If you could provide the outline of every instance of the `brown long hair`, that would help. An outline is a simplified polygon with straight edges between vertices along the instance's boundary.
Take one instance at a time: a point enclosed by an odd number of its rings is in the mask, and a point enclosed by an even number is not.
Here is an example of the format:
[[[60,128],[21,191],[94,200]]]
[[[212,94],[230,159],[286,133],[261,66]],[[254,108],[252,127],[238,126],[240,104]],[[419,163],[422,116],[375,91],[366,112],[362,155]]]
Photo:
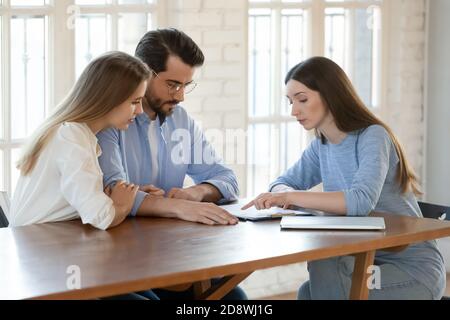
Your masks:
[[[87,66],[66,98],[58,105],[54,111],[32,135],[22,150],[21,156],[17,163],[17,168],[20,169],[22,175],[27,175],[32,171],[43,148],[47,145],[57,128],[64,122],[77,122],[82,123],[100,119],[113,109],[128,99],[135,91],[141,83],[149,78],[151,73],[148,67],[139,59],[122,52],[109,52],[95,59]]]
[[[385,128],[389,135],[393,143],[399,159],[399,163],[397,173],[397,181],[403,193],[407,192],[411,190],[417,195],[421,194],[419,189],[417,177],[408,163],[403,150],[397,138],[390,128],[373,114],[365,105],[356,92],[351,82],[343,70],[333,61],[324,57],[313,57],[299,64],[290,70],[285,79],[286,85],[289,80],[295,80],[320,94],[322,100],[332,115],[336,125],[339,130],[347,133],[364,129],[372,125],[379,125]],[[316,136],[320,138],[324,144],[326,138],[316,129]]]

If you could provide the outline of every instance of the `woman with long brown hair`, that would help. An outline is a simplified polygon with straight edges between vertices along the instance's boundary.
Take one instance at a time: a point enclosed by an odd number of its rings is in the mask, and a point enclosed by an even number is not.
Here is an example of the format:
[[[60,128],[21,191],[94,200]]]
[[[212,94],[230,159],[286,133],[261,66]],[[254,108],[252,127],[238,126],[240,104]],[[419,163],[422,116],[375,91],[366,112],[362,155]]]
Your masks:
[[[69,220],[79,218],[85,223],[100,229],[105,229],[121,224],[130,211],[139,187],[120,181],[110,190],[103,191],[102,173],[97,159],[101,152],[95,135],[100,131],[110,127],[125,130],[137,114],[142,113],[142,99],[145,94],[147,82],[151,74],[149,68],[138,59],[122,52],[110,52],[95,59],[87,66],[69,94],[29,139],[22,151],[22,155],[17,165],[21,173],[12,201],[10,220],[10,226],[17,226],[40,223]]]
[[[331,60],[321,57],[314,57],[295,66],[287,75],[285,80],[288,99],[292,106],[292,114],[306,130],[315,130],[316,138],[304,152],[299,161],[271,184],[269,193],[262,194],[242,208],[245,209],[253,205],[258,209],[266,209],[276,206],[296,206],[324,211],[339,215],[366,216],[373,210],[417,217],[422,217],[416,198],[420,192],[415,174],[410,167],[400,144],[390,128],[370,112],[358,96],[350,81],[343,70]],[[406,250],[398,253],[377,252],[374,263],[380,268],[381,286],[370,291],[369,299],[440,299],[445,289],[445,271],[443,259],[434,240],[409,246]],[[346,256],[307,263],[310,279],[299,288],[299,299],[348,299],[355,258]],[[304,192],[322,183],[324,192]]]

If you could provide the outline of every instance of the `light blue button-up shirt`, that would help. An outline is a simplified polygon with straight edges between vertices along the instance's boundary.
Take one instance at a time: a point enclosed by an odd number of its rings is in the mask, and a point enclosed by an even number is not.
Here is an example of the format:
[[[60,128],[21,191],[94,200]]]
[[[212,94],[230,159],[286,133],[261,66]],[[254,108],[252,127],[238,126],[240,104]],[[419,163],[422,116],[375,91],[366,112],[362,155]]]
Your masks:
[[[224,166],[222,162],[195,122],[182,107],[177,106],[171,116],[167,117],[163,124],[159,126],[159,118],[157,118],[159,128],[158,141],[158,172],[156,180],[152,180],[151,148],[148,136],[149,125],[151,121],[146,113],[139,115],[126,131],[110,129],[97,133],[98,141],[102,150],[102,154],[98,159],[104,175],[103,179],[105,187],[115,183],[119,180],[124,180],[141,186],[152,184],[162,189],[166,192],[175,187],[182,188],[186,175],[191,177],[196,184],[207,183],[216,187],[221,193],[223,197],[220,203],[236,200],[239,192],[236,177],[232,170]],[[139,191],[132,209],[131,215],[135,216],[147,193]]]

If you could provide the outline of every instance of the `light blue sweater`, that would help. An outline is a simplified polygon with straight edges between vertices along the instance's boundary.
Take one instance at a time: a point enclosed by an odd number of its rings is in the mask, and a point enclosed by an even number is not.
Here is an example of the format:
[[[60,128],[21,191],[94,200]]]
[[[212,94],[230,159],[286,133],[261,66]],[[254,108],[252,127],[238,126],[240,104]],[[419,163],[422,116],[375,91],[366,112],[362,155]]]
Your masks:
[[[374,125],[361,131],[350,133],[340,144],[322,143],[320,139],[315,139],[305,151],[296,164],[271,184],[270,189],[280,184],[286,185],[298,190],[307,190],[323,182],[323,190],[327,192],[342,191],[345,196],[348,216],[366,216],[372,211],[388,212],[415,217],[422,217],[416,198],[412,192],[402,194],[396,179],[397,168],[399,161],[395,148],[388,133],[382,126]],[[390,263],[405,271],[428,288],[437,299],[445,292],[446,278],[444,263],[435,241],[429,241],[409,246],[405,251],[397,253],[377,252],[375,261],[377,264]]]

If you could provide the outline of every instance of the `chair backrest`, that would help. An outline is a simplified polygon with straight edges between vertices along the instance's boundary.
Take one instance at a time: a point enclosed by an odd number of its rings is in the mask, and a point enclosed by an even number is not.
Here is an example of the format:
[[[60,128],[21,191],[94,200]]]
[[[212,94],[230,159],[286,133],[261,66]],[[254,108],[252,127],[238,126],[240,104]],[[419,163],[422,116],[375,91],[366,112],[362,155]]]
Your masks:
[[[1,207],[0,208],[0,228],[3,228],[8,227],[8,221],[5,214],[4,213]]]
[[[450,220],[450,207],[428,203],[422,202],[419,201],[418,203],[421,210],[422,214],[425,218],[429,218],[443,220]],[[450,296],[444,296],[440,299],[443,300],[450,300]]]
[[[429,218],[443,220],[450,220],[450,207],[428,203],[422,202],[419,201],[418,203],[422,213],[425,218]]]
[[[0,228],[3,228],[8,227],[9,223],[8,222],[7,216],[9,213],[10,202],[9,199],[8,195],[6,192],[0,191]]]

